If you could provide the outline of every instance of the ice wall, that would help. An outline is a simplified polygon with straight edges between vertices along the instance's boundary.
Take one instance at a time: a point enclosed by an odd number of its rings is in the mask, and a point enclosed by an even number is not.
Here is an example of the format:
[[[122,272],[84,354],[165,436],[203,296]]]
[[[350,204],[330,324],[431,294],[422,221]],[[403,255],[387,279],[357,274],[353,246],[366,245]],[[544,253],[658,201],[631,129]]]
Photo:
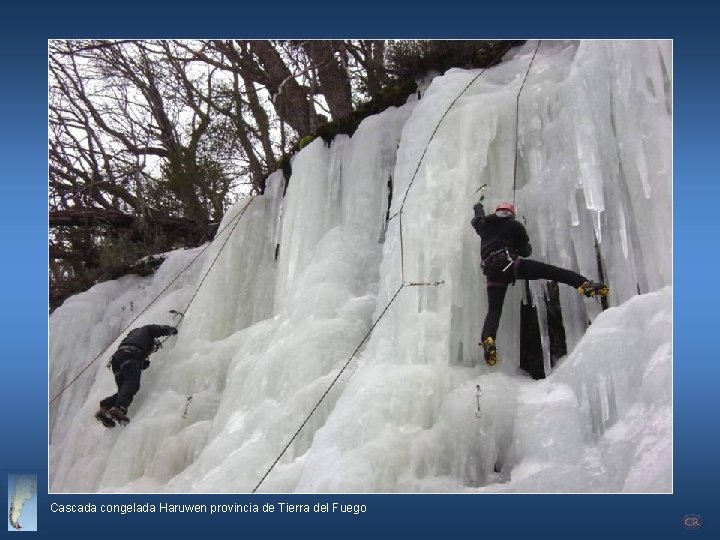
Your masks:
[[[448,107],[479,71],[452,70],[434,79],[421,99],[365,120],[352,138],[338,136],[330,147],[318,139],[295,156],[287,192],[280,172],[270,177],[265,195],[238,203],[225,218],[215,242],[206,249],[173,252],[154,277],[110,281],[68,300],[50,318],[50,396],[60,391],[170,283],[170,287],[134,325],[174,322],[169,309],[186,310],[179,334],[154,355],[130,410],[131,425],[108,431],[91,419],[99,399],[115,391],[111,373],[104,368],[114,345],[50,405],[50,491],[248,492],[254,488],[362,342],[362,346],[259,489],[268,492],[663,491],[670,490],[672,242],[671,173],[671,46],[669,42],[542,42],[527,73],[538,42],[529,42],[477,78],[448,111]],[[500,365],[486,367],[477,344],[486,306],[484,279],[479,270],[479,240],[469,224],[478,186],[484,184],[488,207],[502,200],[514,200],[531,236],[535,257],[598,278],[597,250],[612,291],[608,312],[563,285],[561,299],[570,355],[541,384],[524,377],[518,367],[520,286],[509,291],[499,335]],[[531,284],[534,302],[542,297],[542,283]],[[482,389],[480,418],[476,417],[476,386]],[[402,287],[404,283],[438,281],[442,285]],[[527,72],[517,115],[516,98]],[[172,281],[197,255],[199,259]]]

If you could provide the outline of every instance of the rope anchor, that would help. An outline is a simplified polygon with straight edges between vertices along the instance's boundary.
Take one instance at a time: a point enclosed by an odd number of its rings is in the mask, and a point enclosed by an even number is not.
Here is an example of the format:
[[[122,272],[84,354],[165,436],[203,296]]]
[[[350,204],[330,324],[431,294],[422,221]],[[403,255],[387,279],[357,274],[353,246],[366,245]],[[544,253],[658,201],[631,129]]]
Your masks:
[[[482,395],[482,391],[480,385],[476,385],[476,391],[477,409],[475,413],[475,417],[477,418],[481,418],[482,416],[482,412],[480,406],[480,396]]]

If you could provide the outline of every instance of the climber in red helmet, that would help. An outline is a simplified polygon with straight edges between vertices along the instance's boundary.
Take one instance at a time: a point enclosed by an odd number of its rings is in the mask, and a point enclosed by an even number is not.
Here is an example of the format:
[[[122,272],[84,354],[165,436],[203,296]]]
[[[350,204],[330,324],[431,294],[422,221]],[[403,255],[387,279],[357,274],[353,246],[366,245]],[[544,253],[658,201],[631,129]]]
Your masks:
[[[571,285],[587,297],[607,296],[609,289],[605,284],[594,282],[573,271],[525,258],[529,256],[532,250],[525,227],[515,219],[515,208],[510,202],[503,202],[497,205],[495,214],[486,215],[481,201],[474,206],[474,216],[470,222],[481,239],[482,272],[487,276],[488,309],[481,335],[485,360],[490,365],[495,365],[497,361],[496,336],[508,285],[519,279],[533,280],[540,279],[552,280]]]

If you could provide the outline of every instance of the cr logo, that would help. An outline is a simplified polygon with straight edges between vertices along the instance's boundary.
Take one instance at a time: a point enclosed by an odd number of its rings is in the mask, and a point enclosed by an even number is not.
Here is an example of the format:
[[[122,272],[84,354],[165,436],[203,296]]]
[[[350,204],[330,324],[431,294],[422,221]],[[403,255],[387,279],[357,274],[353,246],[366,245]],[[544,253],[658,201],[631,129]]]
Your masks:
[[[690,515],[685,515],[682,520],[683,527],[689,530],[693,530],[698,529],[703,526],[703,521],[701,516],[692,514]]]

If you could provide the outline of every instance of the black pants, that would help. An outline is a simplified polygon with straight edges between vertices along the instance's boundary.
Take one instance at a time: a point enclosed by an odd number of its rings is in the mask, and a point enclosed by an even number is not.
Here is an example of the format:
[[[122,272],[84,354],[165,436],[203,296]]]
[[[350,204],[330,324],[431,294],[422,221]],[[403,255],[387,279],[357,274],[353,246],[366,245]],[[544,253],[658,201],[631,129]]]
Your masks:
[[[491,269],[484,271],[487,277],[488,309],[482,331],[482,341],[487,337],[496,338],[508,285],[517,279],[535,280],[540,279],[554,280],[577,288],[588,279],[573,271],[530,259],[517,258],[511,266],[504,271]]]
[[[100,402],[100,406],[107,409],[114,407],[113,406],[127,408],[140,388],[141,368],[142,359],[130,353],[119,351],[112,356],[111,364],[115,378],[115,382],[118,388],[117,393],[107,397]]]

